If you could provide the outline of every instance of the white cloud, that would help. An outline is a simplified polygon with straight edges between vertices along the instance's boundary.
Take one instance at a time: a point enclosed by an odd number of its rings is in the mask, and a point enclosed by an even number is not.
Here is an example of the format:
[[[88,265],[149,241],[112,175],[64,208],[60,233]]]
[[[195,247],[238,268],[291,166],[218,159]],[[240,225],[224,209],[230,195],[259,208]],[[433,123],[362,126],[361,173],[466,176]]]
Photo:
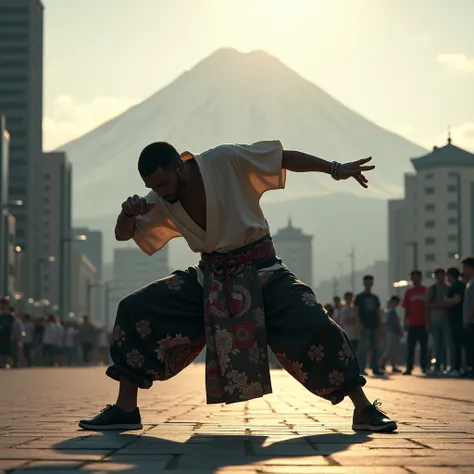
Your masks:
[[[451,136],[453,145],[460,147],[474,153],[474,123],[464,123],[451,127]],[[442,133],[438,134],[434,142],[436,144],[439,146],[446,144],[447,138],[447,129]]]
[[[90,102],[81,104],[74,101],[74,99],[66,95],[62,95],[53,100],[53,113],[43,118],[43,133],[44,147],[45,151],[54,149],[61,145],[79,137],[95,128],[105,122],[120,114],[139,101],[128,97],[121,97],[99,96],[95,98]]]
[[[437,61],[450,67],[459,72],[472,73],[474,74],[474,57],[469,57],[463,53],[452,53],[450,54],[438,54],[436,58]]]

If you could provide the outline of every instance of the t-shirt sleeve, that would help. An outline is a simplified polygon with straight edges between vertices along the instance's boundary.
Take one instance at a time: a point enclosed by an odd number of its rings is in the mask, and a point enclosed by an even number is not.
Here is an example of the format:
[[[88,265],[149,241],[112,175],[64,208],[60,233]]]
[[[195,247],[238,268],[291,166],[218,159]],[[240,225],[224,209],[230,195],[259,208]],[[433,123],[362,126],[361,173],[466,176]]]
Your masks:
[[[282,166],[283,152],[283,148],[280,141],[262,141],[249,145],[229,145],[232,149],[232,159],[236,168],[243,177],[249,184],[251,189],[259,197],[266,191],[271,190],[284,189],[286,181],[286,171]]]
[[[359,293],[359,295],[357,295],[354,301],[354,306],[358,307],[359,309],[362,305],[362,297]]]
[[[135,219],[135,230],[133,239],[139,248],[147,254],[151,256],[159,250],[170,240],[181,235],[175,225],[167,215],[161,201],[152,190],[146,197],[147,202],[156,203],[155,207],[147,214],[140,216]]]

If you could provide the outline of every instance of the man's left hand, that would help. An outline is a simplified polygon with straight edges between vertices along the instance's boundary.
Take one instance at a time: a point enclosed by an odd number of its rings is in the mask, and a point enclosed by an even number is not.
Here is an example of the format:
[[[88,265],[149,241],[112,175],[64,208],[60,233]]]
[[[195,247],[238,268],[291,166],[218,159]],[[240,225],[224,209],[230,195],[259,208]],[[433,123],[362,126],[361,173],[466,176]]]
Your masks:
[[[363,159],[348,163],[342,164],[339,166],[338,173],[338,180],[345,180],[349,178],[354,178],[362,187],[367,188],[368,186],[368,181],[363,172],[372,171],[375,167],[374,165],[365,165],[372,160],[372,157],[368,157]]]

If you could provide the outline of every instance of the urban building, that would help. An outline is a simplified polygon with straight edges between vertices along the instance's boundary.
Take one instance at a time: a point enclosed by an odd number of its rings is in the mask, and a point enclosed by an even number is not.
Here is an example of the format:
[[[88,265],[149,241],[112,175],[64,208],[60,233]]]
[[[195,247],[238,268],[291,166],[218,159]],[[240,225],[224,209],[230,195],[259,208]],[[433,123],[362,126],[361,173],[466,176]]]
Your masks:
[[[96,271],[95,275],[96,281],[94,282],[97,286],[94,287],[94,314],[96,322],[105,323],[104,306],[104,301],[103,297],[104,293],[102,272],[103,266],[103,236],[101,231],[91,229],[84,227],[73,228],[72,235],[76,240],[72,242],[72,251],[76,253],[84,253],[95,267]],[[83,235],[86,239],[85,241],[80,240]]]
[[[42,150],[43,80],[43,6],[40,0],[0,0],[0,113],[6,116],[7,126],[11,136],[10,159],[9,199],[23,201],[23,205],[10,209],[16,218],[16,240],[24,253],[23,266],[22,291],[26,294],[33,293],[35,284],[35,246],[36,226],[35,222],[36,208],[36,178],[39,174]]]
[[[8,210],[8,196],[9,160],[9,149],[10,137],[6,127],[5,116],[0,115],[0,296],[7,294],[7,267],[6,263],[7,255],[7,226],[8,220],[7,216]]]
[[[290,217],[287,227],[280,229],[277,233],[273,235],[273,240],[277,254],[283,261],[286,266],[302,281],[312,287],[313,276],[312,275],[313,256],[312,247],[312,242],[313,236],[305,235],[301,229],[293,227],[292,222]]]
[[[474,253],[474,154],[460,148],[452,143],[451,137],[448,137],[447,145],[440,147],[434,147],[430,153],[411,160],[416,173],[405,175],[405,195],[403,199],[389,201],[388,207],[389,269],[389,278],[392,283],[408,280],[410,272],[415,268],[421,270],[426,283],[430,283],[433,269],[438,266],[446,267],[458,265],[460,258]]]
[[[39,246],[35,261],[35,268],[36,284],[34,294],[34,300],[48,300],[52,306],[57,306],[60,315],[64,317],[70,310],[71,288],[75,288],[71,283],[71,264],[72,242],[74,238],[71,227],[71,217],[72,167],[64,152],[52,152],[43,154],[41,162],[41,171],[38,182],[38,195],[37,199],[38,211],[37,221],[42,229],[38,234]]]
[[[94,295],[96,276],[96,269],[92,263],[84,253],[73,253],[71,260],[71,281],[73,290],[71,293],[70,308],[70,312],[79,317],[86,315],[90,316],[90,320],[94,322]]]
[[[167,245],[151,257],[146,254],[136,247],[118,248],[114,249],[114,259],[113,280],[108,288],[106,305],[109,311],[107,321],[114,321],[117,306],[120,300],[140,288],[156,280],[164,277],[169,274],[169,250]]]

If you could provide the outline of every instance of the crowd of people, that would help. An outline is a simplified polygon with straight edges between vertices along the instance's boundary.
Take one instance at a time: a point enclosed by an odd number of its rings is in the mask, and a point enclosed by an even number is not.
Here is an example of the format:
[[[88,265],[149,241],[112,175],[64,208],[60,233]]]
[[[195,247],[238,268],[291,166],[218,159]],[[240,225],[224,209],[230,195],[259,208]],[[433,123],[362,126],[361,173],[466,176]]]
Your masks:
[[[414,368],[416,348],[419,344],[418,358],[421,372],[429,376],[474,377],[474,257],[462,260],[463,274],[455,267],[446,269],[438,268],[434,270],[435,283],[428,287],[422,284],[422,273],[416,269],[410,273],[411,286],[406,290],[403,300],[394,294],[383,308],[379,298],[373,291],[374,277],[366,274],[363,279],[364,290],[356,295],[347,291],[342,298],[335,296],[332,303],[325,306],[329,314],[346,332],[358,356],[362,374],[367,375],[366,366],[370,365],[373,375],[384,375],[389,363],[392,373],[401,373],[401,360],[407,365],[403,375],[411,375]],[[97,327],[84,315],[80,321],[64,321],[53,315],[34,318],[13,308],[8,296],[0,300],[0,368],[43,366],[62,366],[108,364],[110,335],[104,327]],[[401,354],[402,340],[406,342],[406,354]],[[402,316],[398,310],[400,306],[404,309]]]
[[[455,267],[446,269],[436,268],[434,274],[435,283],[428,287],[422,284],[422,273],[416,269],[410,273],[411,286],[405,292],[403,299],[396,295],[392,296],[383,309],[379,298],[372,290],[374,282],[373,276],[367,274],[363,279],[364,290],[354,297],[352,292],[345,293],[343,299],[336,296],[326,308],[333,319],[346,331],[358,356],[362,374],[367,375],[366,367],[369,362],[373,375],[384,375],[388,363],[393,373],[402,373],[400,367],[402,361],[406,363],[405,375],[411,375],[414,369],[416,348],[419,344],[418,358],[422,373],[428,376],[474,377],[474,257],[468,257],[462,261],[463,273]],[[406,354],[401,354],[402,340],[406,342]],[[404,310],[402,316],[398,310],[401,305]]]
[[[54,315],[34,318],[27,314],[23,314],[12,306],[9,297],[3,297],[0,301],[0,368],[13,368],[37,366],[67,366],[105,364],[109,364],[109,346],[110,336],[105,327],[98,327],[90,322],[88,316],[83,316],[79,321],[73,320],[65,321]]]

